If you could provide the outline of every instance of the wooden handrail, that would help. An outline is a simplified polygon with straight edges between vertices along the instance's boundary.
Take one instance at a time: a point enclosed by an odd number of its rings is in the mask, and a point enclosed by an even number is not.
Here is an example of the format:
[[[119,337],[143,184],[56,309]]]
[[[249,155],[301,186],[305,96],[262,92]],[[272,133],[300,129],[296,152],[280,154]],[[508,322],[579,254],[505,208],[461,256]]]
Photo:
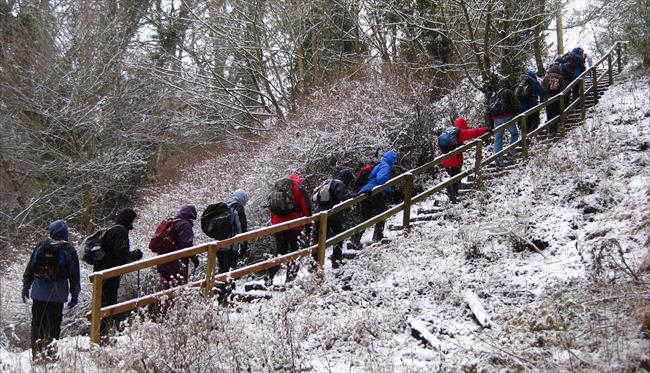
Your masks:
[[[514,117],[484,135],[405,173],[396,176],[386,182],[372,189],[370,195],[375,195],[401,183],[405,183],[404,194],[404,201],[369,219],[330,238],[324,233],[320,234],[318,244],[284,255],[224,273],[214,275],[216,250],[240,243],[316,222],[320,222],[325,233],[328,217],[359,204],[369,197],[363,194],[342,202],[325,211],[309,216],[239,234],[229,239],[208,242],[184,249],[97,272],[90,274],[90,280],[93,284],[93,294],[91,309],[87,316],[91,323],[90,340],[98,344],[100,337],[100,323],[102,318],[126,312],[158,302],[165,297],[172,298],[177,295],[180,287],[165,290],[106,307],[101,307],[102,287],[103,281],[114,277],[208,252],[208,267],[205,279],[187,283],[184,287],[204,289],[207,297],[211,296],[213,284],[223,283],[229,279],[235,279],[275,267],[310,255],[314,256],[319,264],[323,265],[325,249],[342,241],[404,210],[403,227],[408,229],[411,205],[419,202],[472,174],[479,179],[481,168],[493,162],[500,156],[522,145],[525,154],[527,141],[547,128],[560,122],[561,132],[567,114],[581,104],[582,114],[580,118],[584,119],[585,102],[587,95],[592,94],[596,102],[598,98],[598,87],[603,79],[608,76],[608,84],[612,84],[613,66],[617,65],[620,73],[622,57],[622,47],[628,42],[616,42],[609,51],[575,79],[560,93]],[[536,129],[530,132],[524,131],[519,141],[510,144],[499,152],[485,158],[483,152],[483,142],[514,124],[524,122],[529,115],[536,113],[556,102],[560,102],[561,110],[557,117],[549,118]],[[441,164],[444,160],[467,151],[476,148],[476,156],[474,168],[467,170],[447,179],[412,197],[414,177],[423,173]],[[581,98],[564,108],[562,98],[573,90],[580,83],[579,94]],[[598,69],[607,60],[607,65],[602,74],[598,77]],[[585,81],[588,76],[594,77],[590,87],[585,87]],[[617,50],[617,57],[613,58],[613,52]]]

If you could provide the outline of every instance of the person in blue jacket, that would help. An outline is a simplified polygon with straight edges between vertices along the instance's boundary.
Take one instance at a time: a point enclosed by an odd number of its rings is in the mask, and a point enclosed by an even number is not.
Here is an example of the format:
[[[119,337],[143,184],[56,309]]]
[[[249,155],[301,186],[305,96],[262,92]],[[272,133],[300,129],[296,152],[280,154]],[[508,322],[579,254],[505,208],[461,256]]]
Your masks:
[[[68,241],[68,228],[63,220],[56,220],[49,225],[49,238],[39,242],[33,251],[24,273],[23,278],[22,300],[26,303],[30,297],[31,289],[32,307],[31,338],[32,355],[35,359],[40,357],[43,350],[55,339],[59,339],[60,335],[63,312],[63,304],[68,301],[68,296],[71,295],[68,307],[71,308],[78,304],[80,289],[80,279],[79,260],[76,250]],[[48,350],[48,355],[52,354],[53,350]]]
[[[545,92],[538,80],[535,72],[529,71],[527,74],[529,84],[529,88],[525,95],[518,97],[519,105],[519,112],[522,113],[537,105],[545,96]],[[532,132],[539,126],[540,120],[539,112],[531,113],[527,118],[527,127],[528,133]]]
[[[392,170],[398,159],[397,153],[393,150],[388,150],[382,157],[381,162],[374,167],[368,177],[369,181],[359,189],[358,194],[364,194],[369,197],[361,203],[361,215],[365,221],[383,212],[387,209],[386,202],[386,197],[390,192],[390,188],[371,196],[372,189],[377,186],[384,184],[391,178]],[[373,241],[379,241],[383,239],[384,221],[380,221],[375,225],[373,235]],[[352,244],[360,248],[360,244],[362,233],[359,233],[351,238]]]

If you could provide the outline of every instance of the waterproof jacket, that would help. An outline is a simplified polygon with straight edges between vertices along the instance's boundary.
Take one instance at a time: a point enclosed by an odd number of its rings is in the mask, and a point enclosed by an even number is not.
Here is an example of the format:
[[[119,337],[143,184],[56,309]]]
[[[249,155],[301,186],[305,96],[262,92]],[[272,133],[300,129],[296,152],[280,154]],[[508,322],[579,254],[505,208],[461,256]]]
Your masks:
[[[247,219],[245,211],[245,206],[249,199],[248,194],[242,189],[237,189],[236,191],[232,192],[227,201],[228,206],[235,210],[237,214],[239,224],[240,232],[238,233],[244,233],[248,231],[247,226]],[[248,250],[248,245],[247,240],[241,244],[241,248],[244,253]]]
[[[519,100],[519,112],[522,113],[531,108],[535,106],[539,103],[538,99],[543,99],[545,96],[545,92],[538,80],[536,74],[533,72],[528,72],[527,75],[530,79],[531,77],[533,95]]]
[[[566,81],[564,77],[561,73],[561,68],[559,64],[554,64],[550,66],[550,67],[541,84],[544,90],[545,94],[544,101],[548,100],[550,97],[554,96],[562,91],[566,86]],[[559,91],[551,92],[550,89],[550,81],[553,76],[555,76],[559,79],[560,85]]]
[[[54,281],[47,281],[35,278],[34,269],[34,261],[39,252],[47,240],[40,241],[33,251],[23,275],[23,288],[32,288],[31,296],[34,300],[53,303],[65,303],[68,299],[68,295],[71,293],[73,298],[78,297],[80,290],[80,280],[79,259],[75,248],[70,243],[65,244],[60,250],[65,271],[61,278]],[[51,240],[60,241],[68,241],[68,226],[61,220],[53,221],[49,226],[49,235]]]
[[[134,210],[128,208],[118,211],[115,221],[116,225],[110,228],[106,233],[103,242],[102,247],[105,252],[105,256],[103,260],[93,266],[94,272],[126,264],[132,261],[130,253],[129,231],[133,229],[133,223],[137,215]]]
[[[519,104],[512,90],[508,88],[501,88],[497,94],[504,95],[505,105],[505,110],[503,113],[491,116],[492,121],[499,119],[510,117],[514,117],[518,112],[519,108]]]
[[[371,190],[375,187],[383,184],[387,182],[391,177],[392,169],[395,164],[397,160],[397,154],[394,150],[390,150],[385,153],[382,157],[381,161],[374,167],[370,174],[368,178],[369,182],[360,188],[359,193],[363,193]],[[385,195],[389,192],[390,187],[380,194]]]
[[[319,212],[329,210],[334,206],[355,196],[354,194],[350,193],[347,186],[351,183],[355,176],[349,171],[345,170],[338,173],[332,180],[329,191],[330,195],[330,201],[318,203],[315,212]]]
[[[466,120],[463,118],[458,118],[453,125],[459,129],[457,140],[458,144],[461,145],[466,141],[476,138],[486,133],[489,130],[485,127],[481,127],[474,129],[469,129]],[[460,153],[444,160],[441,165],[445,168],[456,167],[460,168],[463,164],[463,153]]]
[[[582,49],[580,48],[574,48],[571,53],[577,57],[576,60],[576,65],[574,69],[574,78],[576,78],[580,76],[586,69],[586,55]]]
[[[277,224],[303,217],[310,216],[312,211],[310,202],[301,180],[297,174],[293,173],[288,177],[292,182],[292,189],[294,202],[298,205],[298,210],[289,214],[281,216],[271,212],[271,224]],[[290,230],[299,231],[303,229],[301,225]]]

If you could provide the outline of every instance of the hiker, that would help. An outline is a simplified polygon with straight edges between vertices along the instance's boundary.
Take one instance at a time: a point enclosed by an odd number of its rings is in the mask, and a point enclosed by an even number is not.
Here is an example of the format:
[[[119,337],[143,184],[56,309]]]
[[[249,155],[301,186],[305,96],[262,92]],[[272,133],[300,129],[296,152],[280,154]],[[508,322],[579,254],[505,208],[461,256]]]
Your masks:
[[[528,110],[534,107],[539,103],[538,99],[544,99],[545,93],[536,76],[535,72],[529,70],[520,81],[515,91],[515,94],[519,102],[519,113],[523,113]],[[539,111],[527,115],[527,129],[528,133],[534,131],[540,125],[540,116]]]
[[[390,188],[378,193],[371,195],[373,188],[387,182],[391,177],[392,170],[397,161],[397,153],[393,150],[388,150],[382,157],[381,161],[373,168],[368,177],[368,182],[360,188],[357,195],[365,194],[369,197],[361,203],[361,214],[364,221],[365,221],[383,212],[387,209],[386,201]],[[375,225],[372,239],[375,243],[383,239],[383,232],[385,221],[381,221]],[[363,231],[354,235],[351,239],[351,244],[357,248],[361,248],[361,240]]]
[[[518,111],[518,103],[514,95],[513,91],[508,88],[508,80],[504,77],[500,82],[500,89],[492,94],[489,101],[490,118],[495,129],[501,125],[511,120]],[[500,152],[503,147],[504,130],[496,132],[494,146],[494,153]],[[512,144],[518,141],[519,137],[517,123],[513,123],[506,128],[511,137],[510,142]],[[496,164],[499,168],[503,166],[503,160],[501,156],[496,159]]]
[[[57,220],[49,224],[49,238],[42,240],[37,244],[32,253],[23,275],[22,301],[26,303],[30,297],[30,289],[32,299],[31,344],[33,360],[39,358],[44,349],[54,340],[59,340],[63,313],[63,304],[68,301],[68,294],[72,295],[67,307],[72,308],[78,304],[80,288],[80,277],[79,260],[76,250],[68,241],[68,228],[63,220]],[[55,352],[48,348],[47,355],[52,357]]]
[[[312,200],[317,206],[314,213],[325,211],[340,203],[349,199],[354,198],[354,194],[351,194],[348,189],[351,184],[355,179],[354,175],[348,170],[341,170],[334,178],[325,180],[314,191]],[[343,231],[344,217],[342,211],[333,215],[328,215],[327,222],[327,238],[337,235]],[[342,241],[334,246],[331,258],[332,268],[338,268],[342,262]],[[315,227],[314,240],[318,242],[320,224],[316,222]]]
[[[268,198],[269,206],[271,213],[271,224],[278,224],[302,217],[311,216],[312,212],[310,202],[301,180],[299,176],[293,171],[288,178],[281,179],[276,182],[273,189]],[[311,235],[311,224],[306,224],[304,227],[300,226],[279,232],[275,233],[276,245],[276,255],[283,255],[299,250],[299,237],[302,230],[304,229],[307,238]],[[286,281],[290,281],[294,279],[297,274],[298,268],[294,263],[287,264],[287,274]],[[271,281],[279,269],[277,266],[270,270],[269,279]]]
[[[96,272],[115,267],[142,259],[143,254],[141,250],[130,251],[129,232],[134,228],[133,225],[137,217],[136,212],[130,208],[124,208],[117,212],[115,220],[116,225],[108,229],[105,234],[102,243],[102,247],[105,253],[105,257],[93,266],[93,271]],[[121,275],[107,279],[103,280],[102,289],[102,297],[101,306],[105,307],[117,304],[119,284],[120,286]],[[102,335],[106,335],[108,331],[114,324],[114,320],[110,316],[102,319],[100,331]]]
[[[453,125],[458,129],[456,132],[456,147],[463,145],[465,141],[476,138],[488,132],[488,127],[481,127],[473,129],[469,129],[465,118],[458,118]],[[462,152],[442,161],[442,165],[450,177],[453,177],[459,174],[463,165],[463,154]],[[460,181],[459,181],[447,187],[447,193],[451,203],[457,203],[457,196],[460,185]],[[440,149],[444,154],[454,149]]]
[[[193,228],[197,215],[196,209],[194,205],[188,204],[182,206],[174,218],[172,231],[173,239],[173,245],[165,252],[159,254],[176,251],[193,246],[194,235]],[[189,262],[191,260],[195,269],[199,264],[199,259],[195,256],[181,259],[175,261],[158,265],[156,268],[160,275],[160,285],[163,290],[186,284],[189,278]]]
[[[545,92],[544,101],[546,101],[552,97],[562,92],[566,87],[566,81],[564,77],[561,73],[561,68],[559,64],[552,64],[549,68],[541,84]],[[546,120],[549,121],[558,116],[560,109],[560,103],[558,100],[546,106]],[[558,125],[557,123],[547,127],[547,134],[552,137],[554,137],[557,131]],[[564,96],[559,99],[563,100]]]
[[[231,193],[227,201],[228,206],[232,208],[236,211],[238,218],[240,229],[240,233],[244,233],[248,231],[247,226],[247,219],[245,211],[245,207],[249,199],[248,194],[242,189],[238,189]],[[248,242],[246,241],[241,243],[239,247],[238,253],[238,257],[242,257],[246,255],[248,251]]]
[[[555,59],[555,63],[560,63],[561,69],[561,73],[564,78],[567,85],[569,85],[586,70],[585,63],[585,58],[586,58],[583,48],[578,47]],[[572,89],[572,91],[567,93],[565,100],[565,107],[571,104],[574,100],[578,98],[579,92],[579,85],[576,84]]]

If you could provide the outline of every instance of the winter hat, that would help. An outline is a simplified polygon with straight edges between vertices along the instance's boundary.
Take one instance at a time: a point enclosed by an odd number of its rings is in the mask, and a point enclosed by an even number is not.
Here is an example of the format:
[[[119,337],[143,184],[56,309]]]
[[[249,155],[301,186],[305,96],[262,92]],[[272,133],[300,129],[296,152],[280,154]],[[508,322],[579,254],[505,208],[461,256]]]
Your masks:
[[[134,221],[137,216],[136,212],[131,208],[125,208],[117,211],[115,222],[120,225],[121,225],[128,230],[132,230]]]
[[[59,240],[68,241],[68,233],[69,235],[68,227],[63,220],[57,220],[49,224],[49,234],[51,238],[55,240]]]

